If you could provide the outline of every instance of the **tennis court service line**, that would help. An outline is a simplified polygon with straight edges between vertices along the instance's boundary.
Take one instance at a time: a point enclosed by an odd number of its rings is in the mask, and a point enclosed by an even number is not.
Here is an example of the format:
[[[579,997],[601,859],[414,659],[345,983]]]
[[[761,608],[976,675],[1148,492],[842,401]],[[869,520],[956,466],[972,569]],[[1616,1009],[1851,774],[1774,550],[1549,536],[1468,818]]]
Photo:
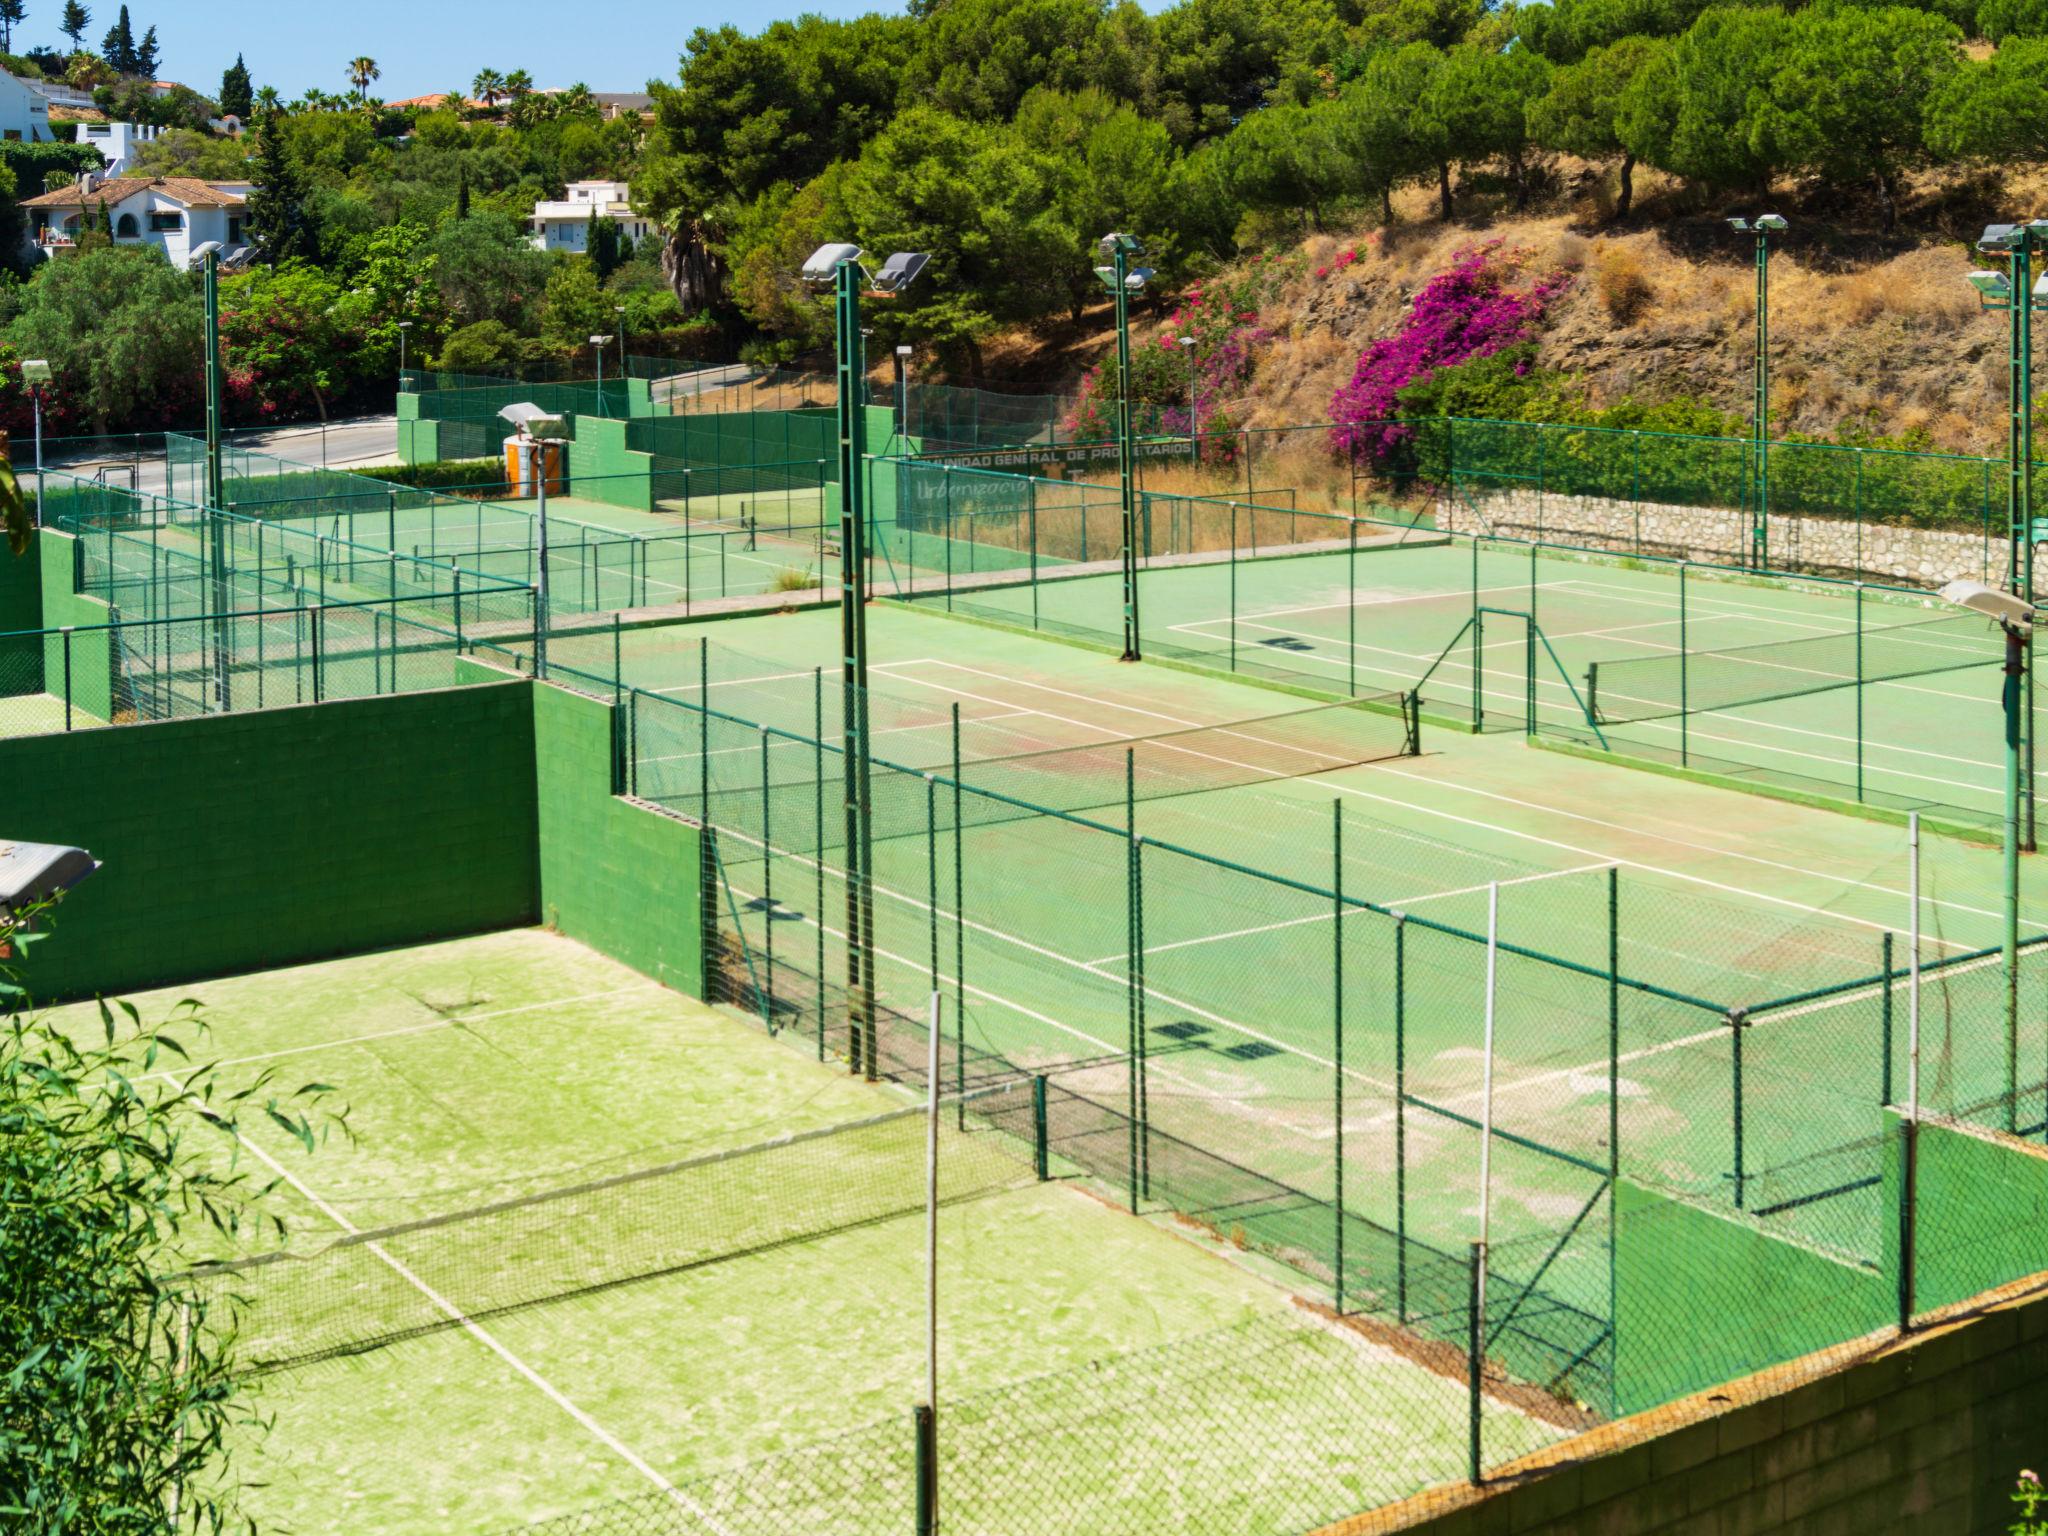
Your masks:
[[[444,1298],[380,1243],[366,1243],[365,1248],[459,1327],[479,1341],[577,1423],[682,1508],[700,1519],[720,1536],[736,1536],[708,1510],[677,1487],[592,1416],[485,1329]],[[362,1230],[260,1146],[249,1140],[238,1128],[230,1130],[237,1141],[346,1234],[356,1237]],[[217,1120],[218,1116],[202,1106],[202,1112]]]
[[[1706,877],[1608,853],[1479,819],[1330,781],[1317,780],[1342,793],[1554,848],[1578,858],[1644,870],[1751,900],[1884,931],[1888,925],[1854,917]],[[1521,800],[1449,781],[1434,780],[1383,762],[1373,772],[1479,795],[1536,811],[1591,823],[1607,830],[1758,865],[1783,873],[1805,875],[1811,871],[1744,851],[1685,840],[1600,819],[1552,805]],[[1201,724],[1156,710],[1011,678],[947,660],[928,663],[1011,684],[1143,715],[1182,727]],[[1905,900],[1907,893],[1860,879],[1847,879],[1843,884]],[[1980,917],[1994,918],[1998,914],[1942,898],[1929,898],[1929,905],[1947,906]],[[981,697],[914,678],[900,680],[970,697]],[[1110,728],[1056,715],[1081,728],[1108,732]]]

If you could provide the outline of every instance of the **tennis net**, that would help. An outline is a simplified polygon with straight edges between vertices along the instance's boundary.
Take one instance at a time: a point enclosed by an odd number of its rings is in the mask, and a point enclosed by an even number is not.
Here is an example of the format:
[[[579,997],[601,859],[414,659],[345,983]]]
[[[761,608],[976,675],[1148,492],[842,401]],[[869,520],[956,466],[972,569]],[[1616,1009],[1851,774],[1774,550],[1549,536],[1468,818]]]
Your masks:
[[[1998,652],[1980,615],[1946,614],[1905,624],[1857,629],[1714,651],[1687,651],[1593,662],[1588,669],[1588,707],[1602,724],[1619,724],[1751,705],[1874,682],[1893,681],[1997,662]]]
[[[975,827],[1058,812],[1073,814],[1254,784],[1327,773],[1420,752],[1417,704],[1413,696],[1391,692],[1258,718],[1182,728],[1164,734],[965,758],[958,766],[960,824]],[[640,751],[659,760],[660,772],[642,771],[636,792],[748,837],[787,848],[836,848],[844,840],[842,752],[671,698],[682,710],[645,711],[638,728]],[[871,786],[874,839],[920,835],[953,824],[953,764],[893,761],[877,755]],[[935,808],[929,780],[946,784]],[[709,771],[699,774],[701,757],[710,758]]]
[[[319,1249],[203,1265],[192,1271],[218,1318],[228,1298],[243,1363],[256,1372],[274,1371],[367,1351],[523,1309],[680,1273],[920,1212],[925,1204],[927,1110],[916,1107],[454,1212],[349,1234]],[[991,1116],[1013,1114],[1029,1090],[1010,1081],[940,1101],[939,1199],[948,1205],[1020,1186],[1034,1178],[1030,1148],[992,1126]]]

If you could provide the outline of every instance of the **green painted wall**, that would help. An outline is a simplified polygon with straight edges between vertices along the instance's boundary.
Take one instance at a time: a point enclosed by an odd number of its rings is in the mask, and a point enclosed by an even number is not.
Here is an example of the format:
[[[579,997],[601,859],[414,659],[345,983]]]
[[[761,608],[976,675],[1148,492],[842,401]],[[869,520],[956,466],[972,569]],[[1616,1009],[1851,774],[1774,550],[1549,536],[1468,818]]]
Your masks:
[[[42,619],[46,631],[58,632],[68,625],[77,630],[70,638],[69,698],[75,709],[98,721],[112,719],[117,654],[115,633],[106,628],[113,615],[101,600],[75,592],[78,540],[70,535],[44,528],[35,541],[40,565]],[[45,691],[62,696],[66,689],[65,640],[61,633],[49,633],[44,642],[43,676]]]
[[[1883,1327],[1896,1313],[1896,1285],[1889,1272],[1883,1273],[1766,1233],[1740,1216],[1689,1205],[1624,1180],[1617,1185],[1615,1244],[1616,1412],[1628,1415]]]
[[[629,431],[634,423],[619,418],[577,417],[574,442],[569,447],[567,462],[574,495],[643,511],[654,511],[653,455],[629,447]]]
[[[2048,1268],[2048,1148],[1994,1133],[1923,1122],[1919,1135],[1915,1253],[1915,1311],[1942,1307]],[[1887,1109],[1888,1136],[1884,1210],[1898,1212],[1903,1176],[1902,1116]],[[1894,1219],[1885,1223],[1885,1264],[1896,1273],[1901,1227]]]
[[[125,991],[533,922],[539,913],[531,685],[514,682],[0,742],[0,781],[8,785],[4,835],[87,847],[105,867],[65,899],[52,936],[32,950],[27,984],[43,1000]]]
[[[532,689],[543,921],[656,980],[699,997],[705,992],[699,906],[701,844],[696,826],[612,794],[613,710],[606,702],[550,686]]]

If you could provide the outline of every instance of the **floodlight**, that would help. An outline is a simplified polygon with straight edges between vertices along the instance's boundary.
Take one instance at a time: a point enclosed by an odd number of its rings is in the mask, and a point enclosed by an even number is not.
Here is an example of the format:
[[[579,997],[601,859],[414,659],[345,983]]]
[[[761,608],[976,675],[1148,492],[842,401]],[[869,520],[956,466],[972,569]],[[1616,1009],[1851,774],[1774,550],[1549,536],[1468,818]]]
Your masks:
[[[224,250],[223,243],[216,241],[208,241],[192,248],[189,255],[188,262],[203,261],[208,255],[217,255]]]
[[[49,361],[42,359],[24,359],[20,365],[21,377],[25,382],[35,384],[46,384],[52,381],[53,371]]]
[[[890,256],[872,280],[875,290],[888,294],[902,293],[920,275],[930,260],[929,254],[921,252],[897,252]]]
[[[2007,301],[2011,295],[2011,284],[2004,271],[1976,270],[1967,274],[1967,279],[1985,300]]]
[[[1134,235],[1113,232],[1101,238],[1098,246],[1105,257],[1112,257],[1119,249],[1128,256],[1142,255],[1144,248],[1142,244]]]
[[[1788,228],[1788,221],[1781,216],[1769,212],[1755,217],[1754,227],[1760,231],[1773,232],[1781,232]]]
[[[854,244],[834,243],[820,246],[804,264],[801,274],[803,282],[815,286],[825,286],[834,283],[838,267],[848,262],[857,262],[862,253],[861,247]]]
[[[1143,267],[1129,271],[1126,276],[1126,287],[1133,292],[1142,290],[1154,275],[1154,269]]]
[[[539,436],[558,425],[560,418],[558,414],[544,409],[529,401],[505,405],[497,413],[500,418],[534,436]]]
[[[2033,625],[2036,611],[2026,600],[2014,594],[1975,580],[1959,579],[1950,582],[1940,589],[1939,596],[1945,601],[1962,608],[1983,614],[2008,628]]]
[[[1978,243],[1979,250],[2010,250],[2019,242],[2019,226],[2008,223],[1987,225]]]
[[[609,344],[613,340],[613,336],[609,334],[592,334],[588,339],[590,344],[599,348]]]
[[[895,349],[895,355],[901,358],[907,358],[913,355],[913,348],[909,345],[898,345]],[[2048,277],[2043,279],[2048,282]]]
[[[1183,347],[1188,348],[1193,348],[1196,344],[1196,339],[1191,336],[1183,336],[1179,338],[1178,344]]]
[[[26,906],[55,898],[90,875],[101,866],[86,850],[68,846],[36,843],[0,841],[0,914],[10,914]]]
[[[1725,222],[1734,230],[1738,232],[1750,232],[1750,226],[1748,220],[1742,217],[1729,217]]]
[[[413,327],[414,322],[409,320],[401,320],[396,323],[398,329],[403,330],[407,330]]]

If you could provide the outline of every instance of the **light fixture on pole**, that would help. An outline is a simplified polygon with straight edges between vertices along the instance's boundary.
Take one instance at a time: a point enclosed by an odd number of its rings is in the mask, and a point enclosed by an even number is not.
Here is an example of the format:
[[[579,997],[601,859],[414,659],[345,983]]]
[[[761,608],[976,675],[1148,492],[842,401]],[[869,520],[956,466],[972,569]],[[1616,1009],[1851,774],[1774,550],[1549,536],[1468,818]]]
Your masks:
[[[2009,318],[2007,481],[2008,543],[2007,587],[2029,602],[2033,596],[2033,545],[2048,532],[2034,514],[2031,359],[2033,311],[2048,307],[2048,279],[2034,281],[2034,258],[2048,247],[2048,221],[2036,220],[2021,224],[1987,225],[1978,243],[1978,250],[2007,257],[2009,271],[1982,270],[1967,275],[1985,310],[2005,313]],[[2030,671],[2026,682],[2025,737],[2023,775],[2021,846],[2027,851],[2035,849],[2035,745],[2031,728],[2034,685]]]
[[[44,498],[43,433],[43,397],[53,378],[53,371],[48,361],[43,359],[25,359],[21,364],[21,378],[28,387],[33,406],[37,506],[34,525],[42,527],[42,511]]]
[[[594,351],[599,416],[609,415],[605,402],[603,368],[605,347],[613,340],[611,334],[592,334],[588,339]]]
[[[18,914],[27,908],[52,902],[102,867],[87,850],[77,847],[0,839],[0,924],[0,934],[12,932],[19,923]]]
[[[548,474],[566,439],[553,434],[560,426],[559,416],[530,402],[508,404],[496,414],[514,427],[518,450],[525,454],[538,498],[536,518],[537,579],[534,584],[534,664],[536,677],[547,675],[547,640],[550,617],[549,552],[547,509]]]
[[[1188,361],[1189,371],[1189,409],[1191,462],[1199,466],[1199,446],[1198,401],[1196,365],[1196,339],[1190,336],[1181,336],[1178,344],[1184,351]]]
[[[869,795],[871,776],[867,687],[868,653],[865,611],[865,570],[868,517],[866,480],[866,413],[859,403],[858,374],[861,352],[860,303],[864,282],[877,297],[900,296],[922,272],[930,259],[926,253],[897,252],[871,275],[861,264],[862,248],[852,243],[829,243],[818,248],[803,265],[800,278],[808,288],[833,295],[840,516],[840,607],[842,650],[842,725],[848,869],[847,956],[851,1068],[874,1081],[879,1074],[873,947],[872,818]]]
[[[1143,254],[1143,244],[1132,235],[1113,232],[1101,238],[1098,247],[1109,263],[1093,269],[1113,297],[1118,368],[1118,447],[1121,517],[1124,660],[1141,660],[1139,599],[1137,577],[1137,515],[1135,485],[1135,462],[1130,393],[1130,364],[1128,300],[1134,294],[1143,292],[1153,269],[1130,266],[1131,258]]]
[[[1956,580],[1943,587],[1939,595],[1946,602],[1993,619],[2003,631],[2005,642],[2002,700],[2005,725],[2005,774],[2003,808],[2003,957],[2006,979],[2007,1059],[2006,1130],[2015,1129],[2017,1092],[2019,883],[2022,681],[2027,673],[2027,653],[2036,621],[2036,609],[2019,595],[1972,580]]]
[[[400,387],[403,388],[406,373],[408,333],[414,322],[407,320],[399,320],[396,327],[399,334],[399,359]]]
[[[1787,221],[1780,215],[1765,212],[1752,220],[1738,217],[1726,220],[1734,231],[1753,234],[1755,241],[1756,294],[1755,351],[1753,366],[1752,430],[1754,463],[1752,478],[1749,562],[1756,570],[1769,568],[1768,529],[1769,507],[1768,420],[1768,236],[1788,229]]]
[[[222,456],[222,364],[219,317],[219,263],[223,248],[221,242],[209,241],[197,246],[191,255],[203,262],[204,378],[206,445],[204,506],[209,510],[206,561],[210,564],[213,613],[214,685],[217,707],[224,713],[231,707],[230,635],[226,615],[230,611],[225,526],[220,514],[225,508]]]

